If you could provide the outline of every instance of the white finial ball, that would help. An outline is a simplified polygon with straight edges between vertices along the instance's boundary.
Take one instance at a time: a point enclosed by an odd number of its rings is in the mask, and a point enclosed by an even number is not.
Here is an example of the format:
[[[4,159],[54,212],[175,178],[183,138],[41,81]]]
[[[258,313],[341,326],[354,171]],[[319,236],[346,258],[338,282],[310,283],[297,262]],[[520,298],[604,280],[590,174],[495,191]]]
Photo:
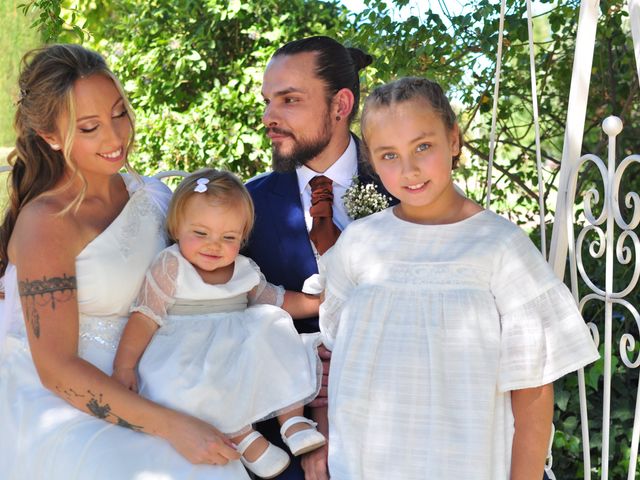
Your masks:
[[[620,118],[616,116],[608,116],[603,122],[602,127],[605,133],[609,136],[616,136],[623,130],[623,126],[622,122]]]

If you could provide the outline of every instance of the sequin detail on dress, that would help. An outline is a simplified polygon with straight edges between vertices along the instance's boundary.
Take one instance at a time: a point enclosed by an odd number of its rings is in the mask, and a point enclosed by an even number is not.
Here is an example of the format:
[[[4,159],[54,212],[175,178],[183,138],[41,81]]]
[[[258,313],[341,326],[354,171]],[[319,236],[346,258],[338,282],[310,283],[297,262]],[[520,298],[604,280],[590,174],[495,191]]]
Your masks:
[[[80,317],[79,355],[84,358],[89,350],[98,346],[110,352],[114,352],[117,348],[121,335],[127,320],[125,317]]]
[[[123,222],[123,226],[117,234],[119,241],[120,251],[124,259],[130,258],[133,244],[137,239],[142,221],[152,222],[158,225],[159,233],[163,228],[163,224],[162,220],[164,216],[155,202],[141,190],[135,193],[136,197],[131,206],[126,213],[125,221]]]

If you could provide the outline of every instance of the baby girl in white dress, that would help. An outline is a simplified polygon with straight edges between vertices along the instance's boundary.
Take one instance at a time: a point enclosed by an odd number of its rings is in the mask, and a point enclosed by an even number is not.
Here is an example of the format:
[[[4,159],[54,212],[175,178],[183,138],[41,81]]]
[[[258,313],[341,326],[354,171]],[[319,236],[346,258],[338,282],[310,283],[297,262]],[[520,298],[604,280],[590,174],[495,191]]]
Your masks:
[[[207,421],[224,433],[236,444],[244,465],[260,477],[271,478],[282,472],[289,464],[289,457],[284,451],[271,444],[251,427],[257,421],[277,416],[282,426],[281,431],[285,443],[296,456],[322,446],[326,441],[313,422],[302,416],[303,406],[317,395],[321,370],[316,351],[318,335],[298,335],[290,317],[303,318],[314,315],[318,308],[318,299],[298,292],[290,292],[266,282],[257,265],[238,253],[252,226],[254,213],[251,198],[240,180],[228,172],[206,169],[190,175],[176,189],[169,208],[167,223],[169,234],[176,243],[158,254],[147,274],[122,337],[114,362],[114,377],[132,390],[138,390],[136,365],[140,379],[140,393],[158,403],[183,411]]]

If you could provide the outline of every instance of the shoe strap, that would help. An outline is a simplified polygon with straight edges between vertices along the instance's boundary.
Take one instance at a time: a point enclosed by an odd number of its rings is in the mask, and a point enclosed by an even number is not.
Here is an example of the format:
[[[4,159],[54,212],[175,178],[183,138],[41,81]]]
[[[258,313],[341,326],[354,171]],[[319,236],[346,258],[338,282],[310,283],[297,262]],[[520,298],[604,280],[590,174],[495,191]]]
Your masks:
[[[286,438],[285,433],[291,426],[300,423],[306,423],[310,425],[315,428],[317,425],[317,423],[303,416],[294,416],[283,423],[280,430],[280,433],[284,440]]]
[[[247,435],[241,442],[236,445],[238,452],[242,455],[253,442],[262,436],[262,434],[256,431],[254,431]]]

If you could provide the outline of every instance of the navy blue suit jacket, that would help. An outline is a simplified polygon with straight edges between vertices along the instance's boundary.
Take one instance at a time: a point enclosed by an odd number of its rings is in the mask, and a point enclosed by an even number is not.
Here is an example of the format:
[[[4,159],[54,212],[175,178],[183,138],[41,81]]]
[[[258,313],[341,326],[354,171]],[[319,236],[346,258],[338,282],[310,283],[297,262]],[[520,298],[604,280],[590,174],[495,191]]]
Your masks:
[[[250,181],[246,185],[253,199],[255,206],[255,223],[252,233],[243,253],[256,262],[269,282],[278,285],[283,285],[286,290],[301,291],[304,280],[318,271],[316,259],[309,238],[300,197],[296,171],[283,173],[273,172]],[[358,139],[355,136],[358,155],[358,176],[362,184],[374,182],[380,192],[390,196],[362,158]],[[293,322],[301,333],[305,333],[318,331],[318,317],[306,320],[297,320]]]

